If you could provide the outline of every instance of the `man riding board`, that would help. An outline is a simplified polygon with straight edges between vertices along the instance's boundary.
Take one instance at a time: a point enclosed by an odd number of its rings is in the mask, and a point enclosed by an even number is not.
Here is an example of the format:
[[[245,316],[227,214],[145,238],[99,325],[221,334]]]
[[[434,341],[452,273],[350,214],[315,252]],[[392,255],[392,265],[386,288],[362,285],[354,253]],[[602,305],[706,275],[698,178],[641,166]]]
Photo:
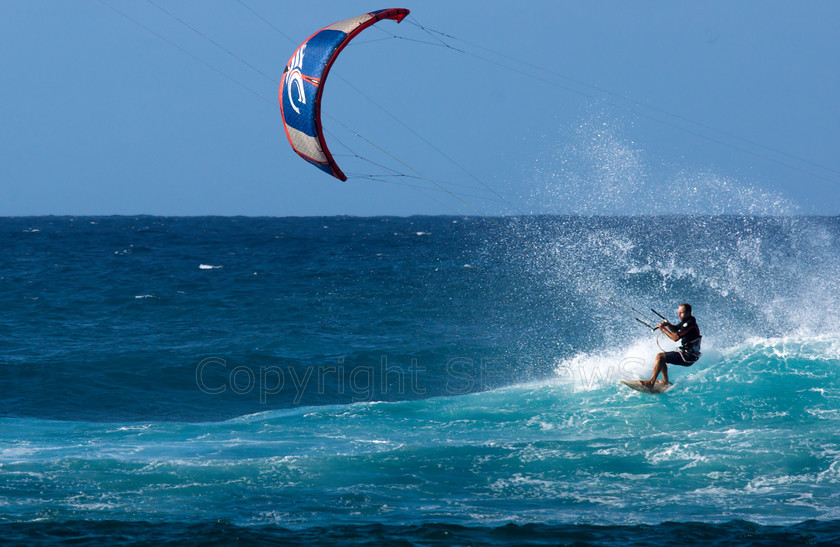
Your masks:
[[[667,363],[682,366],[692,366],[700,357],[701,334],[695,319],[692,315],[692,309],[689,304],[684,303],[679,306],[677,311],[680,322],[677,326],[667,321],[662,321],[657,328],[675,342],[682,342],[678,351],[661,352],[656,355],[652,377],[648,380],[640,382],[646,386],[652,388],[660,373],[666,385],[670,384],[668,374]]]

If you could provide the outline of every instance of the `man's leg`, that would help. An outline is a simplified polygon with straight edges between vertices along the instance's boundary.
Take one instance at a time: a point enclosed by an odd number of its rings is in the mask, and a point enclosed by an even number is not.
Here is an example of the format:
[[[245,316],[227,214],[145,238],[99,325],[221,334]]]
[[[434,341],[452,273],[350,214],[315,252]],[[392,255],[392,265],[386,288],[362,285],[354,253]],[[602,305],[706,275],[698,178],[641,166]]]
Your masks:
[[[663,374],[663,380],[668,384],[668,379],[667,366],[665,363],[665,356],[664,352],[661,352],[655,356],[655,363],[651,379],[642,383],[649,387],[653,387],[660,372]]]
[[[665,355],[663,352],[661,362],[661,369],[663,380],[665,384],[670,384],[669,380],[667,363],[666,362]]]

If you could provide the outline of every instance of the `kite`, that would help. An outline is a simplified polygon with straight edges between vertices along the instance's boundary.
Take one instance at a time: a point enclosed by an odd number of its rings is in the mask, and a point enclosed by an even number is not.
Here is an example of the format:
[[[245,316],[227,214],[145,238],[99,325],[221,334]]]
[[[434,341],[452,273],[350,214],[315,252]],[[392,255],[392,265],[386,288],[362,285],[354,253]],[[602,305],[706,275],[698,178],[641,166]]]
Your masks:
[[[341,21],[321,29],[300,45],[286,65],[279,90],[279,99],[286,135],[292,147],[298,155],[325,172],[343,181],[348,179],[336,163],[326,144],[322,130],[320,105],[325,81],[332,66],[339,54],[356,35],[381,20],[390,19],[400,22],[410,13],[408,9],[392,8],[375,11]]]

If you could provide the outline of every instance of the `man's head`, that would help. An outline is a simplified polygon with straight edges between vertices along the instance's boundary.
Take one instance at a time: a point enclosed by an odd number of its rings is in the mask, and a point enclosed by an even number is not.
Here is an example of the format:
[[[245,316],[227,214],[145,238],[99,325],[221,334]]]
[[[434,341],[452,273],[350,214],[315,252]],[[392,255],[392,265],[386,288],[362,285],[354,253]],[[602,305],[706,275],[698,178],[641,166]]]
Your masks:
[[[692,314],[692,309],[691,305],[687,303],[682,303],[678,308],[678,316],[681,321],[691,316]]]

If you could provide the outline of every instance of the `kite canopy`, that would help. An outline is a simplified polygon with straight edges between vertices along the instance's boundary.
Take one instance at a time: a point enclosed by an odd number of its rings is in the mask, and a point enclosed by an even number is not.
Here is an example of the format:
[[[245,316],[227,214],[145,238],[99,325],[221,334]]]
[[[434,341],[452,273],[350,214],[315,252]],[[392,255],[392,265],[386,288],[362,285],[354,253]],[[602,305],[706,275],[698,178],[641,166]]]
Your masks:
[[[348,179],[335,162],[324,140],[320,116],[320,104],[325,80],[337,56],[350,41],[363,30],[383,19],[392,19],[400,23],[409,13],[409,9],[391,8],[368,13],[335,23],[320,30],[299,46],[285,68],[279,91],[279,99],[286,134],[292,147],[301,157],[327,173],[343,181]]]

